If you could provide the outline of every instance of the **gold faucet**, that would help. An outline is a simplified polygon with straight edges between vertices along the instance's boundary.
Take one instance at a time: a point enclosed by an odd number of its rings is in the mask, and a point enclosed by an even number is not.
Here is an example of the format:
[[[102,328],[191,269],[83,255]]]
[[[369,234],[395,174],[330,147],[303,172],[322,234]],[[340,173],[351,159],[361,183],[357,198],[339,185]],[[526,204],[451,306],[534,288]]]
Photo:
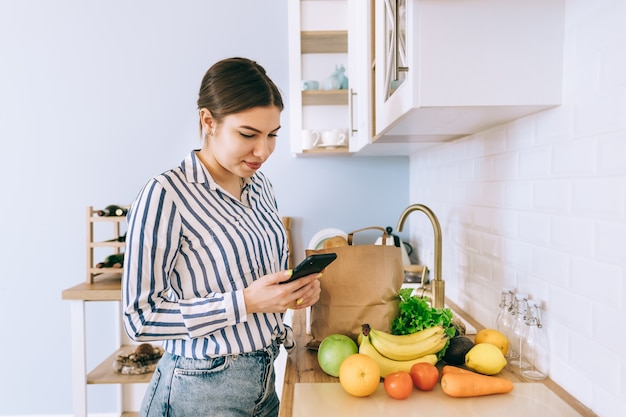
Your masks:
[[[432,288],[433,308],[444,308],[445,304],[445,283],[442,277],[442,238],[440,224],[436,216],[432,210],[426,206],[421,204],[413,204],[406,208],[402,213],[399,219],[396,229],[398,232],[402,231],[403,226],[407,216],[414,211],[420,211],[427,215],[432,224],[434,232],[434,241],[435,245],[434,252],[434,280],[431,282]]]

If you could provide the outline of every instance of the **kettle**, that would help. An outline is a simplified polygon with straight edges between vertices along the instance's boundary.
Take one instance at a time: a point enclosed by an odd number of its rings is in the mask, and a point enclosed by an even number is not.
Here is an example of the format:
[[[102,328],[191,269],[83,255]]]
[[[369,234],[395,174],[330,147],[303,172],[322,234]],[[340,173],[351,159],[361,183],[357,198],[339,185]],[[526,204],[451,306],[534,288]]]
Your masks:
[[[392,234],[393,229],[390,227],[386,227],[386,232],[388,236],[386,240],[386,245],[392,245],[400,248],[402,253],[402,259],[403,265],[411,265],[410,256],[413,251],[412,246],[408,243],[403,241],[396,235]],[[379,238],[375,241],[375,245],[382,245],[382,237],[377,237]]]

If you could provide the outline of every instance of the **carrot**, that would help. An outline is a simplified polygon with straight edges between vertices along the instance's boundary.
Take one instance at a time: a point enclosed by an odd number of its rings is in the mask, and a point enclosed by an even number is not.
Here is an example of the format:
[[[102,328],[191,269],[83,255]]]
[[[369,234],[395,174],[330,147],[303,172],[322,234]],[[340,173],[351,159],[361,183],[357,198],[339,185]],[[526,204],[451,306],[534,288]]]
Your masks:
[[[442,369],[442,375],[448,374],[450,373],[459,374],[463,374],[476,375],[477,373],[473,371],[451,365],[445,365]]]
[[[441,386],[444,393],[452,397],[471,397],[505,393],[511,392],[514,386],[512,382],[503,378],[478,374],[456,373],[447,373],[442,376],[441,381]]]

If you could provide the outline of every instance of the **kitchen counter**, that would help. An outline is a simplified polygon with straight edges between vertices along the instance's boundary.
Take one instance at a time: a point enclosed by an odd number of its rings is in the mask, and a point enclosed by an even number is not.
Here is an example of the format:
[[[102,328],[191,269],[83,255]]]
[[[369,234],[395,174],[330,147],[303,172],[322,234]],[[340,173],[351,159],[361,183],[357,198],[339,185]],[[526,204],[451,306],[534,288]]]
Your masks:
[[[333,383],[338,384],[338,378],[327,375],[320,369],[315,351],[309,350],[304,346],[312,337],[306,333],[306,314],[304,310],[294,311],[292,326],[294,330],[297,345],[296,350],[287,357],[279,417],[293,417],[294,394],[297,383],[301,392],[313,393],[311,383]],[[551,395],[553,392],[557,396],[550,396],[558,399],[562,399],[566,405],[570,407],[583,417],[598,417],[590,410],[572,396],[561,387],[550,379],[546,379],[540,383],[549,389]],[[528,382],[521,377],[518,370],[508,366],[497,376],[506,377],[516,384],[524,384]],[[471,319],[457,306],[447,300],[451,308],[479,330],[483,328],[480,324]],[[387,395],[379,392],[375,398],[349,398],[348,401],[377,401]],[[441,394],[438,401],[444,401],[448,404],[459,399],[445,398],[445,394]],[[321,390],[317,389],[315,392],[325,395],[333,395],[330,391],[325,389]],[[499,402],[504,399],[506,395],[499,395]],[[388,406],[394,406],[394,402],[387,401]],[[338,391],[335,386],[325,387]],[[427,394],[437,395],[436,391]],[[316,402],[320,399],[311,399]]]

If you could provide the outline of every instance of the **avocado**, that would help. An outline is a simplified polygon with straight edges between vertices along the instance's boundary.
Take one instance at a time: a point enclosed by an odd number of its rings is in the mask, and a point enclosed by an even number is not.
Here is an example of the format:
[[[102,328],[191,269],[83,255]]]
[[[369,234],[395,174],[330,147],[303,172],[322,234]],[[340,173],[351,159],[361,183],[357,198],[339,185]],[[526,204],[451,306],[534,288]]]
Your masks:
[[[465,356],[467,353],[474,345],[473,341],[469,337],[463,336],[456,336],[451,339],[443,357],[441,358],[447,363],[453,365],[463,365],[465,362]]]

